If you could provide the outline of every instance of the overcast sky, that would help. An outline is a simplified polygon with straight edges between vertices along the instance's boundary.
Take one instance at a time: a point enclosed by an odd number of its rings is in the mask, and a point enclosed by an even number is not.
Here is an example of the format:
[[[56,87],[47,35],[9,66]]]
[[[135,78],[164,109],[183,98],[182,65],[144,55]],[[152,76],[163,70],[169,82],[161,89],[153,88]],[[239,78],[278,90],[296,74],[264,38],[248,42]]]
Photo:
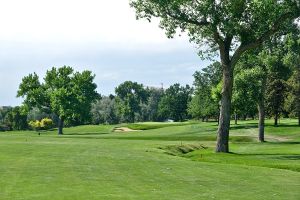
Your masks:
[[[72,66],[76,71],[89,70],[96,74],[96,82],[100,93],[106,95],[114,92],[114,87],[127,80],[131,80],[151,86],[158,86],[162,83],[166,87],[173,83],[192,84],[193,80],[192,74],[210,63],[203,61],[197,56],[197,51],[194,45],[189,43],[187,37],[177,37],[173,39],[167,39],[162,29],[158,28],[158,21],[150,23],[144,20],[136,21],[134,10],[130,8],[128,0],[21,0],[0,0],[0,93],[0,105],[21,105],[22,99],[16,99],[16,93],[22,78],[32,72],[36,72],[42,77],[48,68],[66,65]]]

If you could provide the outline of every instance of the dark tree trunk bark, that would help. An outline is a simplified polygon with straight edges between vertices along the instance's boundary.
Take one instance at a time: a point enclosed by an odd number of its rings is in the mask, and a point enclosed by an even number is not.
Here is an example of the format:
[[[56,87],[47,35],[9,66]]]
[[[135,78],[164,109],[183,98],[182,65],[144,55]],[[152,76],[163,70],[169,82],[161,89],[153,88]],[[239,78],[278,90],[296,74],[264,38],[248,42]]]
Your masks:
[[[234,116],[235,116],[235,125],[239,124],[238,123],[238,118],[236,112]]]
[[[261,99],[258,105],[259,117],[259,126],[258,124],[259,132],[259,140],[260,142],[264,142],[265,141],[264,138],[265,121],[265,110],[264,101],[262,100],[261,102]]]
[[[260,91],[260,95],[258,99],[258,105],[259,119],[259,123],[258,127],[259,129],[259,133],[258,133],[260,143],[261,142],[265,142],[265,136],[264,138],[265,128],[265,94],[267,79],[267,70],[265,66],[261,66],[264,68],[262,68],[265,74],[262,78],[261,86]]]
[[[229,151],[229,138],[230,120],[231,100],[232,96],[233,78],[233,71],[231,67],[230,62],[226,62],[228,63],[222,61],[223,69],[223,85],[221,103],[220,115],[219,124],[218,135],[217,139],[216,152],[221,152],[228,153]],[[229,56],[229,51],[228,54]]]
[[[278,126],[278,114],[276,112],[274,119],[274,126]]]
[[[63,118],[59,118],[58,125],[58,135],[63,135],[64,118],[63,120]]]

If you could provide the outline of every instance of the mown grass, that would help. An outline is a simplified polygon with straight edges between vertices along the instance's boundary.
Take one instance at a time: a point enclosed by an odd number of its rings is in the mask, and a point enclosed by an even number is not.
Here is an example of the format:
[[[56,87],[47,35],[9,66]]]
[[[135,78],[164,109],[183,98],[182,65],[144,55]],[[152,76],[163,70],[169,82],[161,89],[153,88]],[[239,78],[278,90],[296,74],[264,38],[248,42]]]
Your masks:
[[[215,154],[214,151],[217,123],[186,123],[182,125],[162,127],[135,132],[113,133],[114,126],[85,126],[66,128],[64,136],[57,136],[56,130],[44,132],[40,135],[33,131],[0,133],[0,199],[6,200],[17,199],[49,199],[54,200],[66,199],[74,200],[78,199],[137,200],[147,200],[160,199],[164,200],[223,199],[252,199],[272,200],[293,199],[298,200],[300,196],[300,179],[299,164],[300,146],[299,142],[300,128],[296,126],[296,120],[282,120],[280,127],[273,127],[269,120],[266,129],[267,143],[257,143],[257,126],[255,121],[240,122],[237,126],[233,125],[231,131],[230,154]]]
[[[156,122],[136,123],[126,125],[126,127],[127,127],[133,130],[146,130],[157,129],[167,127],[179,126],[183,126],[192,124],[196,124],[198,122],[192,122],[188,121],[190,122],[166,122],[162,123]]]

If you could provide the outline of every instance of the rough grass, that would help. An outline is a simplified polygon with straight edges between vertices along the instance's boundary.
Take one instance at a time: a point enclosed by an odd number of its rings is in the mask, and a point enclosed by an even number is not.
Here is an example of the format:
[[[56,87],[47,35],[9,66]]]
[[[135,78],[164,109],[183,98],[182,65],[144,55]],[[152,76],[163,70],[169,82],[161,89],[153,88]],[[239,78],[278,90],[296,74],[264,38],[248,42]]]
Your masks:
[[[34,131],[0,133],[0,199],[6,200],[25,199],[31,200],[40,199],[58,200],[62,199],[71,200],[83,199],[120,200],[148,200],[159,199],[163,200],[234,199],[241,199],[250,200],[257,199],[266,200],[299,199],[300,193],[300,181],[299,163],[300,148],[299,144],[300,128],[296,126],[296,120],[284,120],[279,127],[273,127],[270,120],[267,125],[266,134],[268,142],[261,144],[256,141],[257,130],[255,121],[239,122],[238,126],[232,126],[231,133],[231,154],[214,154],[215,139],[217,127],[215,123],[209,123],[185,124],[181,126],[171,126],[147,130],[139,132],[119,133],[112,132],[114,126],[86,126],[66,128],[64,136],[57,136],[55,131],[43,132],[40,136]],[[172,152],[173,157],[167,152]]]

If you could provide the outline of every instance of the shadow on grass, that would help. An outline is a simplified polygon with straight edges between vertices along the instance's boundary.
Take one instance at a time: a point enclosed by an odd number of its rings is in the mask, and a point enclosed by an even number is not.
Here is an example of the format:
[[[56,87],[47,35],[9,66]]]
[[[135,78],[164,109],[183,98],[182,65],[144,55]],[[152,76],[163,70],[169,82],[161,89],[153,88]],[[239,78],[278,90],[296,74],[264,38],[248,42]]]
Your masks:
[[[253,125],[252,125],[246,124],[248,125],[235,125],[230,127],[230,130],[234,130],[247,129],[257,128],[257,124]]]
[[[92,134],[90,136],[86,134],[80,135],[77,134],[73,135],[65,134],[62,136],[58,136],[63,138],[78,139],[110,139],[115,140],[113,139],[122,140],[132,140],[151,141],[196,141],[215,141],[216,139],[217,138],[213,136],[191,137],[149,137],[141,136],[143,137],[129,136],[106,136],[104,136],[108,134]],[[67,137],[69,136],[80,136],[78,137]]]
[[[284,144],[299,145],[300,143],[300,141],[281,141],[275,142],[271,141],[273,142],[265,141],[264,144],[273,144],[271,145],[276,144],[280,145]]]
[[[101,132],[103,133],[97,132],[88,132],[86,133],[65,133],[64,136],[75,136],[79,135],[77,136],[86,135],[106,135],[111,133],[104,132],[106,133]],[[82,138],[81,136],[80,138]]]
[[[300,155],[287,155],[285,156],[280,156],[276,157],[276,159],[285,160],[300,160]]]
[[[295,127],[299,127],[300,129],[300,126],[297,124],[280,124],[276,126],[273,124],[266,124],[266,127],[271,127],[278,128],[283,127],[281,128]]]

